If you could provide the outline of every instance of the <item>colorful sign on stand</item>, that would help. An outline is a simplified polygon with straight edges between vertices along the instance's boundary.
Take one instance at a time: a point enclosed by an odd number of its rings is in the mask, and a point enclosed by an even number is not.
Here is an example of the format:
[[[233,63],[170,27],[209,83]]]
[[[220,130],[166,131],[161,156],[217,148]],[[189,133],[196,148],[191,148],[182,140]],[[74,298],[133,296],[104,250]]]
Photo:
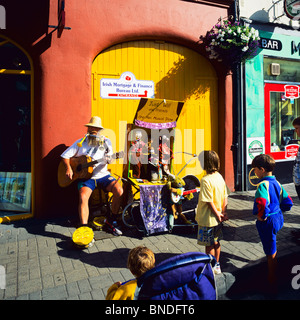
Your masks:
[[[100,94],[101,98],[106,99],[131,99],[150,98],[154,98],[154,92],[155,86],[153,81],[149,80],[137,80],[134,74],[130,72],[125,72],[121,74],[120,79],[108,78],[102,78],[100,82]]]

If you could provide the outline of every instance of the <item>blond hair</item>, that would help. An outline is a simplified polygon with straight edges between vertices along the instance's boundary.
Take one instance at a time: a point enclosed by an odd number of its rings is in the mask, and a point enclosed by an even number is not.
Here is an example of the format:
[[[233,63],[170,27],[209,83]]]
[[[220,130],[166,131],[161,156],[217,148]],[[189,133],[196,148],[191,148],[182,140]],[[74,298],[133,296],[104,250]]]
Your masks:
[[[151,269],[155,266],[155,258],[154,254],[151,250],[144,246],[138,246],[138,247],[131,249],[128,256],[127,265],[128,268],[135,277],[139,277],[147,271]]]

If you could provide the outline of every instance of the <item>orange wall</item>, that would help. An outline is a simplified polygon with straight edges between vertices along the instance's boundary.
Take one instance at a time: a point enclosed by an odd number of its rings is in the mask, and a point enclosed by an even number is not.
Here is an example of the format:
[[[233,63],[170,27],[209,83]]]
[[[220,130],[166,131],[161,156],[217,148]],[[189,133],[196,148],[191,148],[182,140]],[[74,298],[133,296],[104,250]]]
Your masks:
[[[124,1],[118,0],[66,0],[66,24],[72,30],[64,30],[61,38],[57,38],[56,32],[49,34],[52,30],[46,26],[57,24],[57,0],[37,0],[21,1],[17,11],[12,0],[5,0],[0,3],[6,8],[7,18],[7,29],[0,32],[15,41],[27,51],[34,61],[35,81],[34,95],[35,121],[34,125],[35,149],[35,205],[37,217],[54,216],[73,213],[77,215],[77,195],[75,186],[63,190],[57,186],[56,173],[60,153],[75,140],[83,136],[86,131],[83,125],[89,120],[91,112],[91,65],[97,54],[112,45],[125,41],[141,39],[158,39],[181,44],[203,53],[203,49],[196,45],[200,35],[204,35],[220,17],[228,17],[228,8],[176,0],[153,0],[149,1],[131,0]],[[220,96],[220,115],[219,128],[220,150],[225,143],[225,148],[221,150],[222,171],[230,188],[233,189],[233,168],[230,148],[232,141],[232,107],[231,76],[225,77],[225,71],[216,66],[219,77]]]

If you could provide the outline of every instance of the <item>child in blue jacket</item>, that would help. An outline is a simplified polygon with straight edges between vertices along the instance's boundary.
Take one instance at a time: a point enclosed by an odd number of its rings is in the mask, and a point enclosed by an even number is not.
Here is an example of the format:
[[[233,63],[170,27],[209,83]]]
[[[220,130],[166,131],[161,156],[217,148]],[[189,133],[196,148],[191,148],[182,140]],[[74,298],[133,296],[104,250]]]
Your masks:
[[[283,216],[282,211],[289,211],[293,205],[293,201],[281,185],[272,174],[275,167],[275,161],[270,155],[262,154],[255,157],[252,162],[252,166],[256,175],[260,179],[255,196],[253,214],[257,216],[256,226],[261,239],[264,251],[267,257],[268,265],[268,280],[271,285],[276,285],[276,267],[277,261],[276,256],[277,252],[276,243],[276,236],[278,232],[283,226]]]

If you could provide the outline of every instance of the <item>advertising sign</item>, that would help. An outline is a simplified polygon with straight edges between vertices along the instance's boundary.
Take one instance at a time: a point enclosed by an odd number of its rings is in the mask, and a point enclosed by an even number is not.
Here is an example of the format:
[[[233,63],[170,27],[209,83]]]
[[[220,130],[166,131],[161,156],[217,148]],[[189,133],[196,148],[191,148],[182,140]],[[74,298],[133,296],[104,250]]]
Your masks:
[[[102,78],[100,82],[100,94],[101,98],[106,99],[131,99],[150,98],[154,98],[154,92],[155,86],[153,81],[147,80],[137,80],[134,74],[130,72],[123,72],[119,79],[109,78]]]
[[[294,159],[296,157],[299,147],[299,145],[295,144],[291,144],[286,146],[285,147],[285,158],[288,159]]]
[[[284,0],[284,10],[287,16],[291,19],[300,18],[300,1],[298,0]]]
[[[299,97],[299,86],[293,85],[286,85],[284,86],[285,90],[285,97],[289,99],[298,99]]]
[[[31,173],[21,172],[0,172],[0,210],[6,211],[10,211],[29,212],[31,209]]]
[[[247,138],[247,164],[251,164],[253,159],[256,158],[254,157],[265,152],[265,138],[263,137],[250,137],[252,138]]]
[[[253,168],[249,171],[248,178],[251,185],[256,187],[259,183],[260,180],[256,175],[254,171],[254,168]]]

